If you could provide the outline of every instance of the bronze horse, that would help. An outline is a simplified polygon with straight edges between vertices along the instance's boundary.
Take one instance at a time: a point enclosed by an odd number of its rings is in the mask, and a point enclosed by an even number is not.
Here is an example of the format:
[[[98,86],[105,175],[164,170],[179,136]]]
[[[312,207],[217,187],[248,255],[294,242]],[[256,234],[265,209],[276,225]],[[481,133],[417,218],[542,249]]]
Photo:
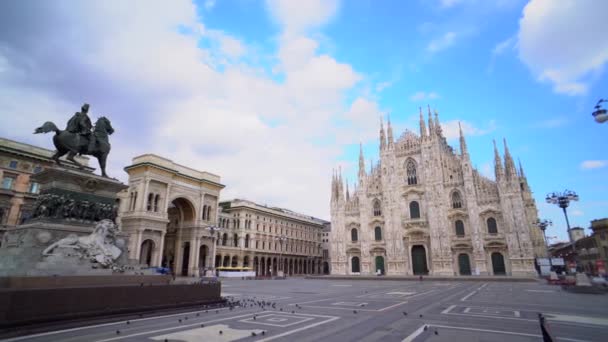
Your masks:
[[[75,133],[68,132],[67,130],[59,130],[53,122],[47,121],[40,127],[35,130],[34,134],[54,132],[53,142],[57,150],[52,157],[57,164],[61,166],[60,157],[68,154],[66,159],[74,163],[82,169],[85,167],[74,159],[77,154],[86,155],[91,155],[97,158],[100,166],[103,177],[108,177],[105,170],[106,166],[106,160],[111,148],[109,141],[108,136],[112,134],[114,130],[109,119],[105,117],[100,117],[95,124],[93,131],[90,135],[86,136]],[[93,150],[89,150],[89,139],[96,139],[96,143]]]

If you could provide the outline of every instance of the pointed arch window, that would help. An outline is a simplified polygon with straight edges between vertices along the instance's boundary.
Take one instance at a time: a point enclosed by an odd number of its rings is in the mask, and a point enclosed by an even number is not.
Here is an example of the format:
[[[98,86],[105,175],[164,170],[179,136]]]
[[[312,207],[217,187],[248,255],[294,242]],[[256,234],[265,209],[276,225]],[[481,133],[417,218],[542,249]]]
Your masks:
[[[457,237],[464,237],[465,235],[465,231],[464,224],[462,220],[457,220],[455,223],[455,233]]]
[[[495,218],[491,217],[487,219],[487,225],[488,233],[491,234],[496,234],[498,233],[497,228],[497,223]]]
[[[459,209],[463,207],[462,199],[461,195],[459,191],[454,191],[452,194],[451,198],[452,202],[452,208],[457,209]]]
[[[377,241],[381,241],[382,239],[382,231],[381,227],[377,226],[379,227],[375,227],[374,232],[376,242]]]
[[[407,181],[408,185],[416,185],[417,183],[417,176],[416,165],[414,161],[410,159],[410,160],[407,161],[406,166],[406,171]]]
[[[409,203],[410,217],[412,219],[416,219],[420,218],[420,207],[418,202],[417,201],[413,201]]]
[[[353,228],[352,230],[351,228],[351,241],[354,242],[358,241],[358,233],[357,229]]]
[[[380,201],[376,200],[375,199],[373,206],[373,216],[380,216],[382,215]]]

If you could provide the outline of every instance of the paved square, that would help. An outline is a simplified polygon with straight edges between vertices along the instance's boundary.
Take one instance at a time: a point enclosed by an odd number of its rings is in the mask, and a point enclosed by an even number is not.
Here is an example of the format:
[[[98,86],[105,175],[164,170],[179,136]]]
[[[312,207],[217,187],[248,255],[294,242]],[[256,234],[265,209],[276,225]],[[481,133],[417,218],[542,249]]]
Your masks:
[[[239,321],[252,324],[266,325],[278,327],[286,327],[308,321],[314,319],[311,317],[296,316],[292,315],[292,316],[281,314],[270,314],[258,316],[254,319],[250,318]]]
[[[290,342],[345,341],[417,342],[426,341],[468,342],[473,341],[542,341],[538,313],[544,314],[551,332],[558,341],[604,341],[608,333],[608,295],[588,295],[565,292],[559,287],[537,282],[490,282],[460,281],[440,282],[427,280],[421,281],[368,280],[338,280],[292,278],[285,280],[225,280],[226,290],[236,300],[248,303],[242,308],[194,311],[131,320],[127,326],[124,321],[87,326],[69,330],[24,337],[7,341],[94,341],[99,342],[122,341],[163,341],[165,337],[170,341],[285,341]],[[272,303],[262,307],[260,301]]]

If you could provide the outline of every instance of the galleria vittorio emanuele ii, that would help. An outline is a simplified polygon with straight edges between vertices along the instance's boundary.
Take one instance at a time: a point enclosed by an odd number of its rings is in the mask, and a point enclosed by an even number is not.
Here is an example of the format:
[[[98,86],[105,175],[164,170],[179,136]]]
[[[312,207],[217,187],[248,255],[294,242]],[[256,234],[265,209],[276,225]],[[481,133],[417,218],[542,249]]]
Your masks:
[[[537,219],[537,208],[521,164],[518,170],[504,140],[504,162],[494,144],[495,181],[483,176],[472,166],[465,138],[460,130],[460,153],[456,153],[446,140],[436,111],[433,119],[429,108],[427,125],[420,110],[419,135],[407,130],[395,141],[389,120],[386,132],[381,122],[379,161],[366,170],[362,150],[359,159],[358,180],[354,189],[349,189],[341,174],[334,175],[331,194],[331,262],[332,274],[441,275],[535,275],[534,257],[546,255],[543,236],[534,223]]]

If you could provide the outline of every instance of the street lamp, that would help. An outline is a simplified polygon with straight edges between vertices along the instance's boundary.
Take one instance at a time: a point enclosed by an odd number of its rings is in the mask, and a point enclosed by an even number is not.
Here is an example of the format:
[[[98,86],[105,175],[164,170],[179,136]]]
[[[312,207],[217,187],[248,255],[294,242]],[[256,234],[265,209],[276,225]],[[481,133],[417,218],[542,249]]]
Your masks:
[[[600,99],[594,107],[595,111],[591,113],[597,123],[603,123],[607,121],[608,121],[608,117],[607,110],[602,108],[601,103],[604,102],[608,102],[608,100],[604,99]]]
[[[546,234],[546,231],[547,227],[552,225],[552,221],[544,219],[543,220],[537,219],[537,221],[533,223],[536,226],[543,232],[544,239],[546,251],[546,256],[549,260],[550,271],[552,267],[551,256],[549,255],[548,246],[548,242]]]
[[[287,241],[288,239],[289,238],[285,235],[279,235],[281,236],[276,236],[274,239],[280,243],[280,251],[279,266],[279,270],[283,272],[283,277],[285,277],[285,274],[282,256],[283,252],[283,242]]]
[[[211,264],[211,268],[214,272],[215,270],[215,265],[216,251],[217,245],[216,238],[217,240],[216,233],[222,230],[222,228],[216,226],[212,226],[212,225],[205,228],[206,230],[210,231],[211,236],[212,238],[213,250],[212,254],[213,256]]]
[[[569,205],[570,201],[578,201],[579,197],[574,191],[566,190],[562,193],[556,192],[546,195],[546,202],[550,204],[555,204],[562,208],[565,216],[569,238],[572,248],[572,252],[575,256],[575,245],[573,239],[569,222],[566,209]],[[574,262],[576,266],[576,257],[574,256]]]

